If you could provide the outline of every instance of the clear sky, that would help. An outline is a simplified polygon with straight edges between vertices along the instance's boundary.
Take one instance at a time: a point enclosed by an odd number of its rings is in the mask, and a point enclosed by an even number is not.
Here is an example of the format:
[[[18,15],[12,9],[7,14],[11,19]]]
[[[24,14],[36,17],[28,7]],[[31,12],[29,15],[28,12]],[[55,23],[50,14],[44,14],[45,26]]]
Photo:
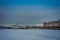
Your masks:
[[[59,19],[60,19],[60,1],[58,0],[0,0],[0,24],[13,24],[17,22],[23,24],[35,24],[47,22],[51,21],[55,21]]]

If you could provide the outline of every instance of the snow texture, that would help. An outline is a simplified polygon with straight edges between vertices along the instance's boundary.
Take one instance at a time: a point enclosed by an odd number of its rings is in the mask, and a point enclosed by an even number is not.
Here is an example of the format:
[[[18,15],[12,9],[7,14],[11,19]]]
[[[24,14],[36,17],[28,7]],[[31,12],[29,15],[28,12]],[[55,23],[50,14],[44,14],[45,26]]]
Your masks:
[[[53,30],[41,29],[0,29],[0,40],[60,40],[60,30]]]

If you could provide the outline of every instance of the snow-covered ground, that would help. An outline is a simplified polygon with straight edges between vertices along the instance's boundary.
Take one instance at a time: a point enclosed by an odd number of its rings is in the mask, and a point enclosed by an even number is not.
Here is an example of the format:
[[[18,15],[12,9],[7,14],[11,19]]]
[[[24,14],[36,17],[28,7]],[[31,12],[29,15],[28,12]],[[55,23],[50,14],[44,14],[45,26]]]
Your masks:
[[[53,30],[41,29],[0,29],[0,40],[60,40],[60,30]]]

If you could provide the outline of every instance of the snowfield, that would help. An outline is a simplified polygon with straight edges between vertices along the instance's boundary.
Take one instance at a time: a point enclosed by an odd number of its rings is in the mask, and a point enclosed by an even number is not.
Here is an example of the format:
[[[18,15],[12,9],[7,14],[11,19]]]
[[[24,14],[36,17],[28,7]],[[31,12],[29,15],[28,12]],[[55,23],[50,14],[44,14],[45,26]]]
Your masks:
[[[0,40],[60,40],[60,30],[53,30],[41,29],[0,29]]]

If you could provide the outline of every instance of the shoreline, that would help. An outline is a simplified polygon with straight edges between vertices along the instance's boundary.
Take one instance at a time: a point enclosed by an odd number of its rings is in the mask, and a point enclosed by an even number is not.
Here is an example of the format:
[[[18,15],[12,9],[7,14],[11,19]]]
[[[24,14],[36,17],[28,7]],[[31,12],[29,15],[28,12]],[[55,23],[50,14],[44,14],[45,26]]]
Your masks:
[[[24,27],[17,28],[9,27],[0,26],[0,29],[43,29],[54,30],[60,30],[60,27],[49,27],[37,28],[39,27],[35,28],[32,28],[28,27],[30,28]]]

